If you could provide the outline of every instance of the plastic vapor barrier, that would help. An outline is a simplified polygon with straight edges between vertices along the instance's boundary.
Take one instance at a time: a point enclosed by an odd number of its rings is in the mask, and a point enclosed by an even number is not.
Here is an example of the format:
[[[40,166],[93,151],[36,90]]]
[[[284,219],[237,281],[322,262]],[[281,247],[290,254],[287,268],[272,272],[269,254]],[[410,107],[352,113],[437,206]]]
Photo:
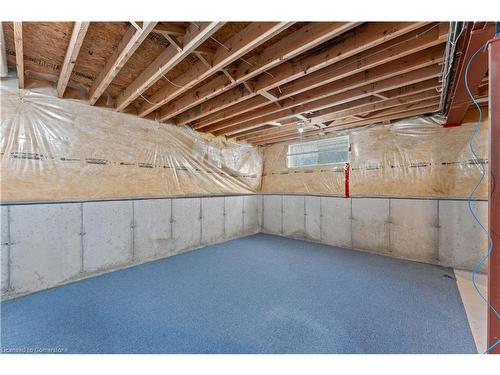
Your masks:
[[[465,198],[476,182],[480,174],[480,168],[473,160],[467,144],[478,113],[471,113],[460,127],[444,128],[437,117],[420,117],[403,120],[387,125],[376,125],[338,133],[338,135],[348,135],[351,148],[350,157],[350,170],[346,173],[344,164],[294,168],[287,168],[287,160],[288,144],[275,144],[262,149],[264,164],[262,186],[261,192],[286,193],[306,193],[344,196],[346,192],[346,176],[349,176],[348,187],[351,196],[447,197]],[[488,120],[486,115],[475,141],[475,149],[487,169],[488,156]],[[476,198],[487,198],[488,183],[486,178],[476,193]],[[299,139],[290,143],[299,143]]]
[[[1,96],[1,182],[3,202],[81,200],[195,195],[233,194],[250,193],[259,189],[262,170],[261,156],[254,147],[199,133],[183,128],[91,106],[83,102],[58,98],[46,91],[20,91],[2,81]]]

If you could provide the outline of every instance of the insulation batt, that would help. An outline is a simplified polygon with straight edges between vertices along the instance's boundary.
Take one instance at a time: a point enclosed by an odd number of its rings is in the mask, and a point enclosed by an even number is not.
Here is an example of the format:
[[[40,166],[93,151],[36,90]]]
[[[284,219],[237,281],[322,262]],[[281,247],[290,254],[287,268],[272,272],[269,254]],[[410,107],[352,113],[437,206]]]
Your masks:
[[[460,127],[444,128],[438,117],[420,117],[398,121],[388,125],[369,126],[348,131],[339,131],[338,135],[348,135],[351,146],[350,161],[350,196],[438,197],[457,198],[466,198],[481,174],[479,166],[472,162],[472,156],[468,147],[468,140],[477,119],[477,112],[471,111]],[[287,157],[288,143],[282,143],[261,148],[264,161],[262,188],[263,192],[307,193],[344,196],[344,165],[324,165],[315,167],[287,168]],[[486,115],[475,140],[474,148],[487,168],[488,152],[488,119]],[[488,182],[486,177],[476,193],[476,198],[487,199]]]
[[[257,149],[249,145],[201,134],[178,126],[168,125],[126,114],[117,113],[107,109],[92,107],[80,101],[55,98],[48,90],[31,90],[19,91],[15,85],[4,81],[0,92],[1,106],[1,176],[2,202],[49,201],[130,198],[251,193],[259,189],[262,169],[261,157]]]

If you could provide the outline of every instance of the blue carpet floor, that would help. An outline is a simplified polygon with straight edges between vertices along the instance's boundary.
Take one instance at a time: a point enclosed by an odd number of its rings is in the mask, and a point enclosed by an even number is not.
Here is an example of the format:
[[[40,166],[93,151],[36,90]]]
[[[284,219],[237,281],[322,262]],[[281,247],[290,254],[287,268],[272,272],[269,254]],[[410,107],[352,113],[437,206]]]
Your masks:
[[[4,352],[14,349],[43,350],[57,348],[70,353],[475,353],[475,347],[452,270],[434,266],[268,235],[259,234],[78,282],[1,303],[1,345]]]

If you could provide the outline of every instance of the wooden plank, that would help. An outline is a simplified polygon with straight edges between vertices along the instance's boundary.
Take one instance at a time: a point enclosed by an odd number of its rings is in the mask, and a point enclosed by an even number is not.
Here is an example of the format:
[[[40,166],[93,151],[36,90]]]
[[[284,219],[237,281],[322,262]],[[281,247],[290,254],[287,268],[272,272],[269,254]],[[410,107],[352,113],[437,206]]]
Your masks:
[[[262,53],[239,64],[234,75],[234,82],[229,83],[222,78],[216,78],[216,82],[210,82],[201,87],[187,92],[181,97],[169,104],[163,111],[163,119],[167,120],[180,113],[187,110],[244,82],[267,70],[308,50],[357,26],[360,23],[346,22],[314,22],[308,24],[265,49]]]
[[[91,88],[89,94],[89,101],[91,105],[94,105],[95,103],[113,80],[129,59],[153,29],[157,23],[155,22],[143,22],[143,29],[137,30],[134,26],[130,26],[113,54],[109,59]]]
[[[202,22],[200,23],[192,23],[187,29],[182,41],[183,47],[181,53],[174,46],[169,46],[122,92],[117,99],[116,111],[122,111],[143,92],[181,61],[214,33],[223,26],[224,22]]]
[[[281,108],[286,109],[300,105],[329,96],[335,93],[351,90],[358,87],[373,83],[403,74],[418,70],[425,67],[433,67],[431,70],[433,75],[435,74],[439,75],[441,69],[436,69],[435,64],[443,60],[442,49],[438,46],[432,48],[425,53],[418,53],[411,58],[403,58],[392,62],[343,79],[338,81],[335,81],[323,86],[280,101]],[[212,132],[219,135],[221,130],[230,131],[234,129],[241,129],[246,126],[255,124],[252,120],[278,112],[276,108],[268,105],[259,109],[222,122],[216,123],[204,128],[204,131]],[[368,88],[364,94],[369,95],[378,90],[371,90]],[[378,86],[380,91],[391,89],[388,87]]]
[[[23,40],[22,26],[22,22],[13,22],[14,32],[14,40],[16,56],[16,65],[18,80],[18,85],[19,89],[24,89],[24,75]]]
[[[167,103],[188,90],[232,62],[246,54],[254,48],[277,34],[292,24],[289,22],[256,22],[251,24],[228,40],[216,50],[211,63],[212,67],[208,68],[201,62],[192,66],[192,68],[175,80],[173,85],[167,84],[157,91],[149,100],[152,103],[146,102],[140,107],[139,116],[143,117]]]
[[[63,97],[65,91],[82,45],[89,26],[91,22],[75,22],[69,44],[66,53],[65,57],[59,76],[57,84],[57,93],[59,97]]]
[[[270,73],[276,78],[278,73],[285,75],[287,71],[291,76],[285,82],[291,82],[288,96],[294,95],[303,87],[309,87],[347,76],[384,63],[444,42],[446,38],[447,29],[439,24],[431,24],[423,28],[421,24],[410,26],[406,23],[402,23],[399,27],[393,26],[393,33],[386,35],[379,30],[377,34],[367,36],[366,31],[377,31],[380,27],[363,28],[364,32],[346,39],[344,43],[336,44],[320,53],[305,58],[294,63],[288,62],[278,66]],[[252,93],[243,93],[233,89],[179,115],[176,120],[177,125],[183,125],[242,102],[241,108],[248,108],[243,102],[258,94],[257,89]],[[268,86],[259,85],[260,89],[270,90],[277,86],[269,74],[263,74],[257,78],[256,87],[261,81],[269,82]],[[304,78],[295,80],[292,74],[296,70]],[[280,80],[281,86],[285,84],[284,80]],[[282,93],[278,92],[278,96],[283,97]],[[313,74],[319,79],[315,81]],[[349,41],[355,38],[355,42]],[[261,104],[266,103],[262,99]],[[197,128],[197,124],[192,124]]]
[[[253,140],[248,140],[249,143],[256,145],[267,145],[276,143],[285,142],[297,139],[311,139],[322,134],[326,135],[338,131],[368,125],[394,120],[416,116],[428,113],[432,113],[439,110],[439,100],[434,100],[417,103],[416,105],[410,105],[413,109],[407,109],[408,105],[393,108],[389,111],[381,115],[359,121],[346,120],[338,123],[334,126],[330,126],[324,129],[318,129],[306,130],[306,132],[301,135],[297,132],[296,127],[288,134],[282,135],[278,137],[271,137],[267,139]]]

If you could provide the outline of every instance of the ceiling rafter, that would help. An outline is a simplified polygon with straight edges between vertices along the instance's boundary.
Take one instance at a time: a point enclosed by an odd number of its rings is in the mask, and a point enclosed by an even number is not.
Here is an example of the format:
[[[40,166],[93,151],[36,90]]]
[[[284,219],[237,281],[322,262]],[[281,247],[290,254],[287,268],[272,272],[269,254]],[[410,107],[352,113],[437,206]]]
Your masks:
[[[116,49],[106,63],[106,64],[91,88],[89,92],[89,103],[93,106],[123,67],[157,24],[156,22],[143,22],[141,30],[132,25],[128,29]]]
[[[57,93],[59,97],[63,97],[66,88],[68,83],[75,64],[82,45],[89,26],[91,22],[75,22],[69,44],[68,46],[63,64],[61,68],[57,84]]]
[[[228,40],[216,50],[211,62],[211,68],[206,67],[202,62],[193,66],[184,74],[176,79],[172,85],[168,84],[159,89],[155,94],[153,94],[148,102],[143,103],[139,111],[139,116],[145,116],[182,94],[197,84],[201,82],[213,74],[247,53],[260,44],[271,38],[291,25],[293,23],[287,22],[259,22],[251,24]]]
[[[122,111],[134,100],[138,97],[148,88],[179,63],[188,55],[223,26],[224,22],[202,22],[200,23],[191,23],[182,39],[182,50],[179,52],[174,46],[169,46],[121,93],[117,99],[116,111]]]

